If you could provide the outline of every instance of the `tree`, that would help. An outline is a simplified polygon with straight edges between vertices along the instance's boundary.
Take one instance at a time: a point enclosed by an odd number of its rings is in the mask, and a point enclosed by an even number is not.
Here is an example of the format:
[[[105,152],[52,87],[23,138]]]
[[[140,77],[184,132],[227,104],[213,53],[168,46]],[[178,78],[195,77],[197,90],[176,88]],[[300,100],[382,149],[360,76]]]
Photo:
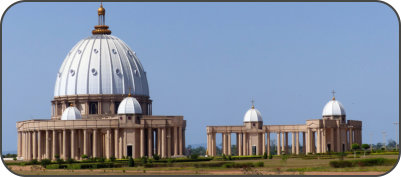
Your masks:
[[[395,141],[391,139],[389,140],[388,141],[388,145],[387,145],[389,149],[392,148],[390,149],[395,149],[397,144],[396,141]]]
[[[356,152],[355,151],[359,149],[360,149],[360,148],[359,144],[355,143],[353,144],[352,144],[351,148],[354,152],[354,158],[356,158]]]
[[[134,167],[134,161],[132,157],[130,155],[129,157],[128,166],[130,167]]]
[[[365,158],[366,150],[370,148],[370,145],[368,144],[362,144],[362,149],[364,149],[364,156]]]

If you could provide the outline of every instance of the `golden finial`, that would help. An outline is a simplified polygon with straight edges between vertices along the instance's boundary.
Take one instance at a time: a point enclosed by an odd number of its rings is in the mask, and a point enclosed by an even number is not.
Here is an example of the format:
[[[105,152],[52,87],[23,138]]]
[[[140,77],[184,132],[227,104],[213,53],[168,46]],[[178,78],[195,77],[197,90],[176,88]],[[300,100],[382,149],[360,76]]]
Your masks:
[[[255,109],[254,104],[254,100],[252,99],[251,103],[252,101],[252,109]]]
[[[102,5],[102,1],[101,4],[99,8],[98,9],[98,15],[100,16],[101,15],[105,15],[105,10]]]
[[[129,88],[129,92],[128,97],[131,97],[131,88]]]
[[[102,1],[101,4],[99,8],[98,9],[98,25],[95,26],[94,28],[95,28],[92,32],[93,35],[98,35],[96,34],[105,35],[103,34],[109,35],[111,34],[111,30],[107,29],[110,27],[106,25],[105,24],[105,10],[102,5]]]
[[[332,100],[335,100],[335,93],[336,93],[333,88],[332,93],[333,95]]]

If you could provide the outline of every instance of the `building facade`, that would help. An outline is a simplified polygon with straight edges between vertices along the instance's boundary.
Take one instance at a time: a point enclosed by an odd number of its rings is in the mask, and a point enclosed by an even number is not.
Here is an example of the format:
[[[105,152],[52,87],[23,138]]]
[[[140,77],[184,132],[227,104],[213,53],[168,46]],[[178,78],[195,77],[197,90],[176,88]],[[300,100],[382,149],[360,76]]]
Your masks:
[[[286,154],[302,154],[334,152],[343,152],[351,149],[351,145],[355,143],[362,145],[362,121],[354,120],[346,120],[346,116],[345,111],[341,103],[334,98],[328,102],[324,107],[321,119],[306,120],[306,124],[292,125],[263,125],[263,120],[259,111],[252,106],[244,116],[243,125],[239,126],[207,126],[207,154],[210,156],[217,156],[216,138],[217,134],[221,134],[222,140],[222,154],[229,155],[234,154],[242,156],[249,155],[262,155],[266,152],[269,156],[273,150],[277,155]],[[236,146],[237,152],[232,152],[231,147],[232,134],[236,134]],[[271,147],[270,142],[271,136],[276,136],[276,147]],[[289,135],[291,135],[291,149],[289,149]],[[303,145],[302,152],[300,149],[300,140]]]
[[[36,119],[17,122],[18,140],[18,158],[23,160],[42,159],[54,159],[58,156],[63,159],[81,159],[82,155],[90,157],[120,158],[129,156],[136,158],[157,154],[163,157],[177,157],[183,155],[185,146],[185,134],[186,122],[182,116],[158,116],[152,115],[152,101],[150,97],[146,73],[135,53],[120,39],[111,35],[109,28],[105,23],[105,9],[101,6],[98,10],[98,24],[92,32],[92,36],[83,39],[77,43],[67,55],[57,75],[54,93],[54,98],[51,102],[52,107],[50,120],[40,120]]]

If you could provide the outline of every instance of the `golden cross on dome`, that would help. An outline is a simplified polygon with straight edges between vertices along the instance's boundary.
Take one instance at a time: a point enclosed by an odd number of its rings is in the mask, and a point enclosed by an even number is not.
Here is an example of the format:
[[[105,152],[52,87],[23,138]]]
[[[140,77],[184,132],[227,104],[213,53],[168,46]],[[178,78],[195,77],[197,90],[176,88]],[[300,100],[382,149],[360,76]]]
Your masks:
[[[128,97],[131,97],[131,88],[129,88],[129,92]]]
[[[336,93],[334,89],[333,89],[331,93],[333,94],[333,96],[332,100],[335,100],[335,93]]]
[[[252,104],[252,109],[256,108],[254,106],[254,102],[253,97],[251,102]]]

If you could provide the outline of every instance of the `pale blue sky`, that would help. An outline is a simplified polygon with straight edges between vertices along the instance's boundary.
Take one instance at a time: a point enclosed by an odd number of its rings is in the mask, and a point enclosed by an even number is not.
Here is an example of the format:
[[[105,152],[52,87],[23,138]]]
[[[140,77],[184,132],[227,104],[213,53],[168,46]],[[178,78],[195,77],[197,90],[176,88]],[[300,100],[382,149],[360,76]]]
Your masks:
[[[304,124],[305,120],[320,118],[323,107],[331,98],[331,90],[335,89],[337,93],[336,98],[343,103],[347,113],[347,119],[363,120],[363,143],[382,141],[381,131],[387,131],[387,139],[398,139],[398,129],[391,123],[399,121],[399,89],[398,22],[395,14],[389,6],[379,3],[146,3],[103,3],[106,10],[106,22],[110,27],[112,34],[122,39],[136,52],[147,73],[154,115],[183,115],[187,121],[186,144],[198,144],[206,142],[206,125],[241,125],[244,113],[251,107],[251,99],[254,98],[256,107],[262,113],[264,124]],[[2,89],[2,127],[3,151],[17,150],[17,135],[15,122],[35,118],[49,118],[56,74],[67,53],[81,39],[91,35],[91,30],[97,22],[97,9],[100,3],[19,3],[8,10],[3,20]]]

